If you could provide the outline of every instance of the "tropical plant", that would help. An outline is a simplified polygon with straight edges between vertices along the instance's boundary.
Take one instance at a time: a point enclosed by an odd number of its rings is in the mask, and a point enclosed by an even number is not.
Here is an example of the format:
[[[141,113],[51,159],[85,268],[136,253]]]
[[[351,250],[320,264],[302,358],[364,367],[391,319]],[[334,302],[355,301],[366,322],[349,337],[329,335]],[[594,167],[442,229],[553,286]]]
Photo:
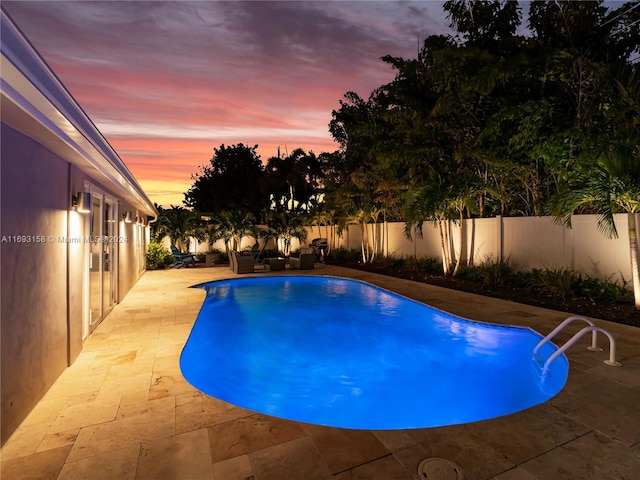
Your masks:
[[[629,289],[623,277],[621,284],[618,280],[612,281],[611,276],[601,279],[586,275],[581,278],[579,285],[579,294],[589,297],[595,302],[610,303],[625,303],[632,304],[634,300],[632,290]]]
[[[499,259],[495,259],[491,256],[488,256],[478,267],[479,272],[483,280],[483,284],[493,287],[502,287],[510,279],[514,272],[514,269],[509,258]]]
[[[263,192],[270,197],[269,210],[280,212],[295,211],[308,212],[317,205],[320,181],[322,177],[321,163],[311,151],[308,155],[302,148],[297,148],[291,154],[284,157],[277,156],[269,159],[265,167],[266,176],[262,184]]]
[[[182,252],[189,250],[190,239],[193,238],[199,241],[203,241],[206,237],[206,233],[201,216],[198,212],[189,210],[185,208],[176,206],[172,206],[168,210],[161,207],[157,207],[159,214],[155,227],[154,239],[159,242],[166,237],[170,237],[171,243]]]
[[[576,212],[594,212],[598,217],[598,225],[604,236],[618,238],[618,230],[615,224],[614,214],[621,211],[627,213],[629,244],[632,267],[632,279],[636,308],[640,309],[640,287],[638,239],[635,215],[640,212],[640,135],[625,140],[621,143],[611,145],[610,149],[602,153],[590,168],[579,170],[563,187],[555,196],[550,206],[552,214],[564,225],[571,227],[571,215]]]
[[[276,213],[272,212],[268,218],[267,230],[261,234],[266,240],[275,239],[279,249],[285,257],[289,256],[292,239],[296,239],[303,242],[307,236],[307,232],[304,219],[305,217],[299,214],[285,213]]]
[[[249,237],[258,238],[259,234],[259,230],[255,218],[251,213],[241,210],[226,210],[213,215],[207,226],[207,236],[209,244],[212,248],[217,240],[224,240],[226,253],[228,256],[231,250],[239,250],[243,237]]]
[[[531,282],[531,286],[536,288],[547,294],[564,299],[569,296],[573,296],[577,290],[582,276],[577,272],[568,268],[548,268],[543,270],[534,270]]]
[[[147,252],[146,256],[147,260],[147,269],[154,270],[165,264],[166,258],[170,256],[170,252],[160,243],[154,242],[150,242],[147,248]]]

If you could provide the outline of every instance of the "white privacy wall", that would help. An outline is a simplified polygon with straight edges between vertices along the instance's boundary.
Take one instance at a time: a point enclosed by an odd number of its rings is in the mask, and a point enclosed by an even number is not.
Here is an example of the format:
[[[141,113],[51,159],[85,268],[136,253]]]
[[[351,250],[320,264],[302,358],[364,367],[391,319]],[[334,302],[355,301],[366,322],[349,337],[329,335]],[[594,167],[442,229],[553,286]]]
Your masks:
[[[572,228],[568,229],[554,222],[551,217],[501,217],[465,220],[466,233],[463,242],[463,259],[471,258],[476,265],[489,258],[494,260],[508,259],[517,270],[568,268],[600,278],[610,277],[614,280],[623,278],[628,282],[631,278],[627,214],[617,214],[614,219],[620,238],[608,239],[598,230],[596,215],[577,215],[572,218]],[[422,228],[422,236],[412,233],[410,240],[404,233],[404,222],[376,224],[377,231],[386,233],[380,238],[379,250],[381,254],[399,257],[411,256],[441,258],[439,229],[432,223],[426,221]],[[341,236],[335,235],[335,248],[360,249],[361,234],[358,225],[349,225]],[[451,240],[458,256],[460,250],[459,226],[452,226]],[[319,236],[315,227],[309,230],[308,241]]]
[[[508,259],[511,265],[518,270],[569,268],[599,278],[630,281],[631,273],[627,214],[617,214],[614,219],[620,238],[608,239],[598,230],[596,215],[581,215],[573,217],[571,230],[559,225],[550,217],[503,217],[472,219],[465,221],[465,234],[461,251],[459,226],[453,225],[451,229],[451,241],[457,256],[462,251],[464,260],[470,259],[477,265],[486,260]],[[400,222],[369,224],[369,238],[373,240],[374,228],[378,254],[399,257],[415,256],[442,259],[439,227],[430,222],[424,222],[420,236],[414,229],[409,239],[404,232],[404,223]],[[349,225],[339,236],[334,226],[333,248],[361,250],[361,233],[359,225]],[[307,240],[301,244],[294,240],[291,247],[293,252],[319,237],[330,237],[328,227],[307,227]],[[205,242],[199,243],[192,240],[191,251],[206,252],[211,247]],[[240,249],[250,249],[256,240],[248,237],[243,239]],[[219,241],[213,246],[224,251],[224,243]],[[640,226],[640,214],[636,221]]]

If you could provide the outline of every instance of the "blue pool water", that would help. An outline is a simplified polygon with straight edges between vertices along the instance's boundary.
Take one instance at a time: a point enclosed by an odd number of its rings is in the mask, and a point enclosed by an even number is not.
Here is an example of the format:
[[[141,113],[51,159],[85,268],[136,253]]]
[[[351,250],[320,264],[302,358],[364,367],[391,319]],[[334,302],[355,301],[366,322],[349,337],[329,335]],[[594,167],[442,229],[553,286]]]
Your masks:
[[[241,407],[279,417],[309,423],[356,429],[394,429],[432,427],[472,422],[513,413],[546,401],[563,389],[568,373],[568,363],[564,354],[555,360],[542,379],[539,361],[532,359],[532,350],[543,337],[529,328],[496,325],[469,321],[362,282],[332,277],[310,276],[280,276],[234,279],[198,285],[207,290],[207,295],[181,356],[180,363],[183,375],[191,385],[209,395]],[[557,349],[547,343],[539,353],[544,360]]]

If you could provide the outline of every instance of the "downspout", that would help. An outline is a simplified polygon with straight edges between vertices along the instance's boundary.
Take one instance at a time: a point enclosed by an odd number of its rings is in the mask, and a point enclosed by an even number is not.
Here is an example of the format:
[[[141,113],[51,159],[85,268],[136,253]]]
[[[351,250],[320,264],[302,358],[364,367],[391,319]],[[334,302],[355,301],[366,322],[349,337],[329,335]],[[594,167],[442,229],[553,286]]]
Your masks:
[[[66,347],[67,367],[71,365],[71,319],[70,296],[70,242],[66,242],[66,297],[66,335],[67,343]],[[68,204],[66,218],[66,238],[69,238],[71,234],[70,228],[71,218],[71,200],[72,196],[71,187],[71,163],[68,163],[67,190],[67,200]]]

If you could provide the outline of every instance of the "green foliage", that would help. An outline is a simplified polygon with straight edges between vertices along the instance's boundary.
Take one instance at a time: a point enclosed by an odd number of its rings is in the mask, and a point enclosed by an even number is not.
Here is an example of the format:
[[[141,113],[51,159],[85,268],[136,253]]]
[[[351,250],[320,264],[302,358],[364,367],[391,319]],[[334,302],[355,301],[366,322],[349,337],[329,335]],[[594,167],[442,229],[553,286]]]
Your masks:
[[[601,279],[585,275],[568,268],[553,268],[544,270],[536,269],[522,274],[529,279],[528,285],[539,290],[541,293],[564,299],[568,297],[588,297],[595,303],[633,303],[633,293],[623,280],[621,285],[618,281],[612,281],[610,277]]]
[[[542,270],[533,270],[534,273],[531,285],[539,289],[544,293],[552,295],[556,297],[564,299],[569,296],[574,296],[578,290],[581,279],[581,275],[577,272],[571,269],[565,268],[553,268]]]
[[[405,266],[406,260],[404,257],[396,257],[393,255],[386,256],[380,256],[376,258],[376,264],[381,268],[388,268],[400,270]]]
[[[205,233],[204,224],[199,213],[182,207],[172,206],[168,210],[156,205],[159,215],[157,221],[152,224],[152,239],[156,242],[161,242],[164,238],[168,236],[173,244],[181,251],[188,250],[190,236],[201,241],[205,239]]]
[[[432,274],[438,274],[442,272],[442,264],[437,260],[431,257],[425,257],[407,256],[405,260],[403,268],[406,271],[410,271],[415,273]]]
[[[457,273],[457,278],[477,282],[484,282],[484,278],[478,266],[462,265],[459,270],[458,275]]]
[[[309,212],[317,205],[320,188],[320,182],[323,176],[320,160],[311,151],[308,155],[303,149],[297,148],[288,156],[277,156],[269,159],[265,168],[266,177],[263,183],[263,187],[268,194],[271,201],[270,210],[277,212]]]
[[[194,183],[185,196],[184,204],[201,212],[216,213],[224,211],[242,210],[251,213],[258,219],[262,210],[268,206],[269,196],[260,189],[260,184],[265,175],[264,168],[256,151],[257,145],[250,147],[241,143],[227,147],[223,144],[218,148],[214,148],[214,155],[207,165],[200,167],[200,173],[193,175]]]
[[[264,166],[256,151],[257,145],[250,147],[240,143],[228,147],[223,144],[218,148],[214,148],[215,153],[207,165],[200,167],[200,172],[193,176],[194,183],[185,195],[184,204],[209,215],[219,215],[225,212],[241,212],[252,215],[258,221],[262,221],[268,212],[309,211],[317,205],[321,182],[323,175],[322,162],[312,152],[308,153],[298,147],[290,155],[271,157]]]
[[[284,255],[288,257],[292,239],[296,239],[300,241],[304,241],[308,235],[305,225],[305,218],[299,214],[280,212],[282,213],[271,213],[267,219],[268,230],[262,233],[263,238],[276,240],[278,247]]]
[[[478,267],[479,274],[482,278],[484,286],[485,285],[493,287],[501,287],[508,283],[514,272],[514,269],[511,264],[509,258],[499,260],[495,260],[489,255]]]
[[[212,248],[207,252],[207,255],[213,255],[213,263],[216,264],[221,264],[228,263],[229,259],[228,254],[224,251],[218,249]]]
[[[167,249],[160,243],[154,242],[150,242],[147,249],[147,270],[154,270],[166,264],[166,259],[169,258],[171,262],[173,258]]]
[[[225,210],[212,215],[206,227],[206,236],[211,247],[217,240],[223,240],[225,244],[225,249],[227,253],[232,250],[237,250],[243,237],[249,236],[257,239],[259,235],[258,228],[255,217],[247,211],[238,209],[239,210]]]
[[[478,266],[461,266],[458,278],[466,281],[480,283],[484,286],[503,288],[512,287],[531,290],[533,295],[551,296],[564,300],[570,297],[589,298],[593,304],[607,304],[611,303],[634,304],[634,295],[628,283],[624,279],[612,281],[610,277],[601,279],[582,274],[569,268],[534,269],[529,271],[516,271],[508,259],[501,261],[488,257]],[[391,256],[379,257],[375,263],[374,270],[382,273],[404,277],[408,275],[415,276],[428,274],[442,276],[442,267],[438,261],[429,257],[396,257]],[[361,263],[358,251],[341,249],[335,250],[330,263],[336,264],[353,265]]]
[[[598,279],[590,276],[586,276],[580,279],[578,288],[579,294],[590,298],[595,302],[602,303],[622,303],[631,304],[634,302],[633,293],[623,279],[621,284],[617,281],[611,281],[611,276],[604,279]]]
[[[336,265],[361,263],[361,253],[357,250],[348,250],[342,247],[336,249],[332,249],[330,254],[326,260],[327,263]]]

